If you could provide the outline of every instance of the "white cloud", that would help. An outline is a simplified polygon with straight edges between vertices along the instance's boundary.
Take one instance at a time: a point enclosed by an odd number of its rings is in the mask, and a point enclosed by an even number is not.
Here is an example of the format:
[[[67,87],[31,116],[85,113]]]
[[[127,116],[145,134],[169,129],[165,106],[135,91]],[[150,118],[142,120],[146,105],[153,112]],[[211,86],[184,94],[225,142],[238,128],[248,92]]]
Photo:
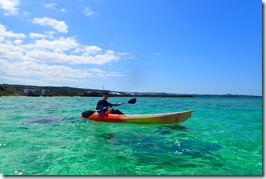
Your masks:
[[[84,12],[86,16],[90,16],[94,14],[94,11],[91,10],[90,7],[86,7],[85,12]]]
[[[98,77],[127,76],[123,73],[110,71],[105,71],[100,68],[88,68],[88,66],[109,64],[119,60],[127,53],[121,53],[110,50],[104,50],[97,46],[79,44],[74,37],[53,37],[54,32],[51,31],[43,33],[36,33],[32,32],[27,35],[20,33],[15,33],[9,30],[4,25],[0,24],[0,78],[12,81],[34,84],[38,84],[39,81],[41,85],[48,84],[62,84],[74,82],[79,82],[87,78]],[[83,64],[82,66],[78,66],[78,64]]]
[[[59,10],[62,12],[66,12],[67,11],[63,8]]]
[[[44,7],[48,9],[57,9],[55,8],[56,4],[54,3],[48,3],[50,4],[45,4]]]
[[[20,3],[19,4],[19,0],[0,0],[0,8],[4,10],[5,11],[4,15],[8,16],[9,15],[14,15],[18,14],[18,7],[17,7]]]
[[[104,51],[99,47],[95,46],[88,46],[80,44],[73,38],[69,37],[60,37],[56,39],[45,39],[46,36],[44,34],[34,33],[30,33],[29,37],[35,41],[31,43],[24,44],[21,38],[26,36],[21,34],[17,34],[9,31],[5,31],[5,28],[1,28],[2,26],[0,25],[0,31],[3,30],[0,36],[0,57],[9,60],[15,60],[32,61],[46,63],[44,62],[52,63],[50,62],[56,63],[79,64],[89,64],[102,65],[116,61],[120,60],[121,56],[116,52],[112,50],[108,50]]]
[[[11,80],[16,80],[16,77],[19,76],[19,80],[27,79],[27,77],[31,77],[47,82],[77,82],[82,79],[94,77],[98,77],[119,76],[125,76],[124,74],[117,72],[111,72],[109,73],[99,69],[92,69],[88,70],[71,68],[71,67],[60,65],[55,65],[39,64],[35,62],[28,61],[16,62],[9,62],[5,60],[1,59],[0,60],[0,71],[6,75],[4,75],[0,76],[0,78],[3,78]]]
[[[26,37],[25,34],[21,33],[15,33],[11,31],[8,31],[5,26],[0,23],[0,37],[7,38],[24,38]]]
[[[9,60],[22,60],[24,57],[23,53],[26,51],[19,45],[10,44],[6,43],[0,43],[0,56],[1,58],[5,58]]]
[[[134,58],[135,57],[130,54],[131,53],[124,52],[117,52],[117,55],[122,57],[124,58],[122,59],[129,60]]]
[[[34,42],[36,43],[24,45],[25,48],[28,49],[38,49],[51,50],[56,52],[60,52],[67,51],[79,46],[79,45],[74,38],[67,37],[69,38],[60,37],[60,38],[52,40],[48,40],[44,39],[39,40],[39,39]],[[34,36],[42,36],[42,34],[34,34]]]
[[[31,33],[28,35],[32,38],[44,38],[47,37],[43,34],[35,33]]]
[[[74,52],[75,53],[82,53],[83,56],[87,56],[97,54],[97,53],[102,51],[102,49],[96,46],[81,46],[80,48],[76,48]]]
[[[86,46],[84,49],[86,50],[84,51],[89,53],[91,52],[94,53],[102,51],[102,49],[96,46]],[[88,51],[89,51],[90,52],[88,52]]]
[[[116,61],[120,59],[121,58],[114,53],[116,52],[112,53],[108,50],[104,53],[95,55],[96,56],[84,56],[74,55],[63,53],[59,51],[50,51],[43,49],[31,49],[33,50],[28,50],[25,56],[24,57],[25,60],[37,61],[48,62],[60,63],[77,64],[89,64],[102,65]],[[31,46],[31,47],[35,48],[32,46]]]
[[[59,32],[63,33],[67,33],[68,31],[68,27],[65,23],[64,21],[58,21],[58,20],[46,17],[42,17],[44,18],[35,18],[33,19],[33,23],[44,26],[49,26],[58,31]]]
[[[14,40],[13,43],[18,45],[22,43],[24,41],[20,40]]]
[[[32,33],[29,34],[30,38],[39,38],[46,39],[44,38],[54,39],[54,36],[53,36],[55,32],[51,31],[47,31],[49,32],[46,32],[43,34],[30,32]]]
[[[92,72],[101,73],[106,73],[104,71],[98,68],[90,68],[92,69],[88,69]]]
[[[90,77],[93,75],[91,73],[82,69],[74,69],[70,67],[64,66],[55,65],[39,64],[35,62],[29,61],[13,62],[9,62],[5,60],[0,60],[0,70],[4,72],[8,75],[11,76],[37,76],[50,78],[55,77],[81,78]]]
[[[116,61],[120,59],[120,57],[116,56],[115,52],[112,50],[107,50],[106,53],[102,54],[97,54],[95,57],[100,64],[104,64],[109,62],[112,61]]]

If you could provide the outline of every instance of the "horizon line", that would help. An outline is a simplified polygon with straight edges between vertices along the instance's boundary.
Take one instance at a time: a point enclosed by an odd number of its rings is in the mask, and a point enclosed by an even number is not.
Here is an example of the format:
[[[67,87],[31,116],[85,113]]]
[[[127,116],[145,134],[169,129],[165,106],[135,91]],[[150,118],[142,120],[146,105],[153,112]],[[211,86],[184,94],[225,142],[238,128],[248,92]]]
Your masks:
[[[112,90],[104,89],[100,89],[88,88],[80,87],[62,86],[57,86],[41,85],[37,85],[19,84],[13,84],[1,83],[0,85],[12,85],[25,86],[42,87],[59,87],[57,88],[64,87],[80,89],[89,90],[107,91],[116,92],[133,93],[163,93],[170,94],[187,95],[204,95],[221,96],[250,96],[259,97],[263,97],[263,93],[262,95],[246,94],[234,94],[230,93],[224,94],[210,94],[206,93],[202,94],[196,93],[184,93],[162,92],[150,92],[152,91],[146,92],[130,91],[131,92],[127,91]]]

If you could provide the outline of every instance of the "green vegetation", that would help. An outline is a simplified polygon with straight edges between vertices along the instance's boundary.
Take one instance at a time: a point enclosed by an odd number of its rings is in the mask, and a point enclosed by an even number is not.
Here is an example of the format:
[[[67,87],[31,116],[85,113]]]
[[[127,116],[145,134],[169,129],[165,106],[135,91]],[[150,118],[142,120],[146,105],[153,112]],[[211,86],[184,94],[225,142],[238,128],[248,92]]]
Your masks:
[[[91,89],[80,88],[68,87],[62,87],[42,86],[20,85],[0,84],[0,96],[45,96],[43,97],[50,96],[67,96],[96,97],[100,97],[103,91],[104,90]],[[227,94],[223,95],[210,95],[186,94],[164,93],[155,93],[149,92],[145,93],[137,92],[121,92],[115,91],[105,90],[109,92],[110,96],[123,97],[133,97],[131,96],[138,97],[224,97],[230,97],[230,98],[234,97],[238,98],[243,97],[252,97],[252,98],[256,97],[260,97],[262,96],[240,95]],[[25,91],[25,89],[29,89],[33,91],[34,92],[29,92]]]
[[[30,93],[28,93],[23,90],[28,89],[33,90],[35,95],[50,96],[82,96],[85,94],[91,92],[89,91],[95,92],[100,90],[91,90],[78,88],[64,87],[57,87],[45,86],[41,86],[21,85],[14,85],[4,84],[0,84],[0,95],[5,96],[26,96]],[[42,90],[46,90],[45,91],[43,94]]]
[[[103,90],[91,89],[78,88],[68,87],[62,87],[42,86],[20,85],[0,84],[0,95],[5,96],[71,96],[92,97],[98,97],[102,95]],[[160,93],[143,93],[135,92],[131,93],[127,92],[118,92],[116,91],[104,90],[109,92],[110,96],[125,97],[133,96],[138,97],[194,97],[191,95],[178,94]],[[29,91],[31,92],[25,91],[27,89],[32,91]]]

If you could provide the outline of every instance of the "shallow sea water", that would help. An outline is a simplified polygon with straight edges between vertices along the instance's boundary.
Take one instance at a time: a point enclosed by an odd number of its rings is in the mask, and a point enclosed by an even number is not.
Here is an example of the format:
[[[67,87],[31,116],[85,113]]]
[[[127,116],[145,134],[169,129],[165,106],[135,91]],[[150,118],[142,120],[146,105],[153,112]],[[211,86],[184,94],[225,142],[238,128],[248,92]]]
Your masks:
[[[262,175],[262,98],[137,98],[137,103],[132,105],[129,104],[115,108],[129,114],[151,114],[180,111],[193,109],[192,118],[180,124],[165,125],[143,124],[105,123],[85,120],[80,118],[81,113],[86,110],[94,110],[96,102],[101,98],[70,97],[0,97],[0,104],[1,113],[0,120],[0,172],[4,175]],[[108,98],[111,103],[126,102],[131,98]]]

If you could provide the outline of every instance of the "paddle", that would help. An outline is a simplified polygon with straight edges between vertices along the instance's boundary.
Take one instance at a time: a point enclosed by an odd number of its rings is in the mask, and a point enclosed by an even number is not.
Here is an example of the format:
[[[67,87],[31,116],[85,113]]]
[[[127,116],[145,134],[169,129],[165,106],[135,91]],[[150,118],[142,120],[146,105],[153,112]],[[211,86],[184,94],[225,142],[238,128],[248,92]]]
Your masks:
[[[94,113],[102,110],[101,108],[100,110],[94,111],[89,110],[82,113],[82,117],[84,118],[88,118],[90,116]],[[127,103],[131,104],[135,104],[137,100],[135,99],[137,98],[134,98],[130,99]],[[121,102],[121,106],[123,104],[126,104],[126,102],[122,103]]]
[[[131,104],[135,104],[136,102],[136,98],[131,98],[133,99],[130,99],[127,103]],[[125,102],[121,104],[127,104]]]

